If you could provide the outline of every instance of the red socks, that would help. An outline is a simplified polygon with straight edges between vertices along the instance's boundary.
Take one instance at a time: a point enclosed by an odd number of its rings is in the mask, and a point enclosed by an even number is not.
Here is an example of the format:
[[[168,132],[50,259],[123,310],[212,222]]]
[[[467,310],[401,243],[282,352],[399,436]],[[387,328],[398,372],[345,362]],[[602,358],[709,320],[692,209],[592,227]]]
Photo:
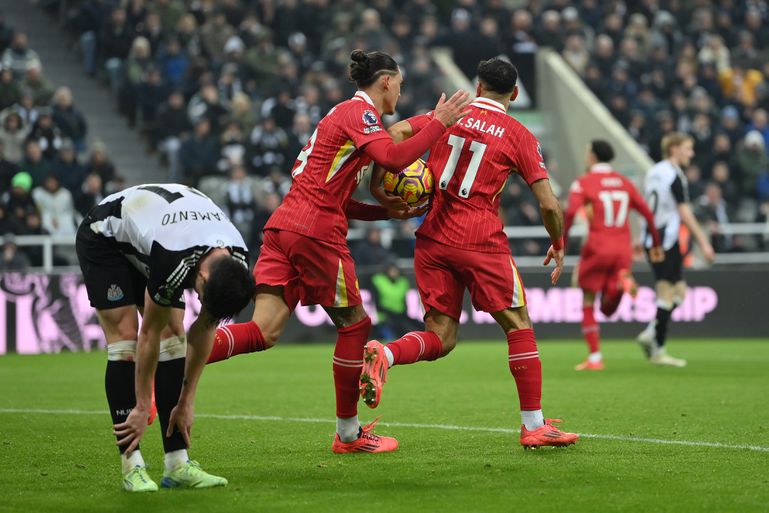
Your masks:
[[[401,338],[386,345],[393,355],[393,365],[398,365],[409,364],[424,360],[430,361],[438,359],[442,355],[443,349],[441,340],[435,333],[428,331],[421,332],[411,332],[406,334]]]
[[[583,307],[582,331],[583,336],[589,347],[590,353],[595,353],[600,351],[600,328],[594,317],[594,310],[592,306],[590,307]]]
[[[227,359],[234,355],[259,351],[264,351],[264,339],[260,329],[252,320],[248,322],[237,324],[231,324],[217,328],[215,336],[212,350],[207,362],[208,364]]]
[[[364,346],[367,342],[371,326],[371,319],[367,317],[353,325],[339,330],[333,358],[333,372],[336,395],[336,416],[340,418],[349,418],[357,415],[357,405],[359,397],[359,381],[363,363]]]
[[[507,333],[509,361],[509,367],[517,386],[521,411],[535,410],[541,410],[541,400],[542,378],[541,364],[533,329],[522,329],[513,331]]]

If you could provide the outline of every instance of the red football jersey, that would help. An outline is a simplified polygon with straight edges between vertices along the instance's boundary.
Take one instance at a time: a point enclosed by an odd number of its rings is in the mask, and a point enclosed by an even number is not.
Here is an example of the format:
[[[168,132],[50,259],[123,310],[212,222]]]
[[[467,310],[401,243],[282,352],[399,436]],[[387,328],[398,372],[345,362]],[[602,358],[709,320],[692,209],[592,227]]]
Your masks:
[[[594,165],[587,174],[577,179],[571,186],[566,214],[565,226],[567,234],[578,209],[588,205],[592,212],[589,216],[589,233],[587,245],[605,252],[622,252],[631,250],[631,232],[628,220],[630,208],[636,210],[654,226],[653,215],[633,183],[627,178],[613,170],[610,165],[603,163]],[[657,245],[660,235],[656,234]]]
[[[499,215],[500,196],[510,173],[519,173],[529,185],[548,176],[538,141],[522,124],[508,115],[502,104],[486,98],[476,98],[469,108],[470,113],[449,129],[430,149],[428,166],[434,174],[436,185],[430,210],[416,234],[460,249],[493,253],[509,253],[509,242],[503,231],[503,223]]]
[[[293,185],[282,203],[266,223],[265,230],[272,229],[284,230],[332,243],[345,244],[348,227],[345,206],[350,199],[371,159],[362,152],[363,146],[375,140],[391,137],[383,127],[379,115],[370,98],[363,91],[358,91],[354,97],[337,105],[321,120],[309,141],[299,154],[292,170]]]

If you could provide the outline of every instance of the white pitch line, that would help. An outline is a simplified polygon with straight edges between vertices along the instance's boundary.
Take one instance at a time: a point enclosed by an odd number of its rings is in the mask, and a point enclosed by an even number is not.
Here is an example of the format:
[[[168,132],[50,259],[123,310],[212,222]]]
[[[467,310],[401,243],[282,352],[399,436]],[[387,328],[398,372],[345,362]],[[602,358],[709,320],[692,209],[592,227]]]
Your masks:
[[[680,440],[673,440],[604,434],[579,433],[581,437],[603,440],[609,440],[662,445],[673,445],[755,451],[760,452],[769,452],[769,447],[750,445],[740,445],[711,442]],[[243,414],[212,414],[200,413],[195,417],[223,420],[277,421],[282,422],[330,424],[336,421],[328,419],[272,416],[263,416]],[[437,424],[404,423],[400,422],[379,422],[382,426],[459,431],[518,434],[520,430],[508,428],[502,428]],[[40,414],[63,415],[106,415],[105,411],[93,410],[63,409],[24,409],[0,408],[0,414]]]

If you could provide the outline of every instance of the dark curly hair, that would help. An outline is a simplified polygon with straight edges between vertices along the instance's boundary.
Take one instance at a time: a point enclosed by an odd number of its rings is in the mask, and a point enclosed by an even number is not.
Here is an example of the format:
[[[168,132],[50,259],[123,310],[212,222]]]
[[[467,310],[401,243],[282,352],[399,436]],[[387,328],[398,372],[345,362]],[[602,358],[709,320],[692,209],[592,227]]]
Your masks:
[[[224,255],[217,258],[210,263],[209,276],[202,291],[201,299],[203,306],[215,322],[219,323],[233,318],[254,298],[256,289],[255,279],[249,269],[238,260],[228,255]]]
[[[375,82],[381,75],[386,74],[394,75],[398,73],[398,66],[395,60],[389,55],[378,51],[366,53],[358,48],[351,53],[351,60],[348,73],[350,81],[355,83],[358,88],[364,88],[369,86]]]
[[[516,86],[518,77],[518,71],[512,63],[500,58],[494,58],[480,62],[477,69],[478,77],[483,84],[485,88],[492,92],[505,95],[512,93]]]
[[[614,158],[615,154],[614,150],[610,143],[604,140],[593,140],[590,147],[591,151],[599,162],[608,163]]]

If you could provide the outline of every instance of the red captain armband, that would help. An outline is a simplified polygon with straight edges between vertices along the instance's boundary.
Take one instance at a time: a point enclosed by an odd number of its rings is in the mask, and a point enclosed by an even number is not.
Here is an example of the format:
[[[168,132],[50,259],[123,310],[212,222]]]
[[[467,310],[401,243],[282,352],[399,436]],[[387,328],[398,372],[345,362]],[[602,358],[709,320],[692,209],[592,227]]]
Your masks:
[[[564,241],[563,237],[556,240],[552,241],[552,246],[554,250],[558,251],[563,250],[564,246]]]

